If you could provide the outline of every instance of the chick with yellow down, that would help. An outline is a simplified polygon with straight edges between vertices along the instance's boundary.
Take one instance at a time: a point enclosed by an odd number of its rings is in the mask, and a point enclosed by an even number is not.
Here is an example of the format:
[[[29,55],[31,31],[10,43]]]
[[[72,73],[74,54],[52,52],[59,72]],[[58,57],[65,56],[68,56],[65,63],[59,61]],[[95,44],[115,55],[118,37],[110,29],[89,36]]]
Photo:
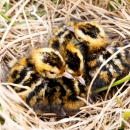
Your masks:
[[[94,22],[80,22],[76,24],[74,25],[76,26],[66,26],[66,28],[74,33],[77,40],[81,42],[88,47],[88,52],[87,56],[86,65],[88,66],[89,74],[89,75],[91,78],[92,79],[95,75],[97,71],[101,65],[103,63],[111,56],[122,47],[125,45],[119,41],[108,42],[107,37],[103,28],[98,24]],[[96,78],[92,87],[93,90],[103,87],[110,84],[113,78],[119,79],[122,77],[126,76],[130,67],[130,61],[129,63],[130,56],[129,52],[127,50],[123,50],[118,54],[102,68],[100,72]]]
[[[30,89],[30,91],[28,91],[24,94],[23,95],[21,94],[22,99],[28,104],[32,107],[38,102],[36,101],[42,98],[43,100],[44,86],[48,84],[47,83],[49,79],[58,78],[62,78],[60,77],[65,76],[68,78],[73,79],[73,78],[69,73],[65,72],[66,68],[66,65],[62,57],[59,53],[58,51],[55,51],[51,48],[40,48],[33,50],[30,56],[28,57],[24,57],[15,62],[10,63],[11,70],[10,71],[8,75],[8,81],[9,83],[13,83],[25,86],[28,86]],[[12,87],[17,93],[25,92],[26,90],[25,88],[21,88],[17,86],[12,86]],[[30,100],[30,102],[27,101]]]
[[[80,43],[76,38],[73,32],[70,31],[64,27],[58,27],[54,32],[52,37],[49,42],[49,47],[54,48],[54,49],[59,51],[63,57],[65,61],[67,66],[66,71],[70,73],[70,74],[74,76],[74,78],[78,79],[81,83],[85,85],[85,81],[82,76],[83,76],[84,67],[84,63],[85,61],[86,55],[84,55],[84,52],[86,52],[82,50],[86,48],[81,47],[84,45]],[[68,24],[68,25],[72,25],[73,27],[74,23],[75,22],[71,22],[69,23]]]

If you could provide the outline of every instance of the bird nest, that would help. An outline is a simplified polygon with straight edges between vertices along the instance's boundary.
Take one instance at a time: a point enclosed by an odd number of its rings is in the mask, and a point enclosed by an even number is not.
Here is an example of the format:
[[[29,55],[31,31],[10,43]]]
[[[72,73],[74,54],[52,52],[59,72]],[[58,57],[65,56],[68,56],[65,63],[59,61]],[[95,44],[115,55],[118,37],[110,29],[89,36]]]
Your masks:
[[[130,104],[129,106],[130,98],[130,84],[126,82],[121,87],[110,100],[101,99],[95,103],[92,104],[88,103],[86,99],[80,99],[86,101],[86,106],[81,108],[79,112],[75,115],[70,117],[61,118],[57,117],[54,113],[44,113],[38,117],[34,111],[25,104],[19,96],[10,87],[11,83],[7,83],[7,76],[9,71],[8,66],[9,62],[29,54],[29,52],[32,48],[36,48],[40,46],[44,46],[45,43],[47,43],[52,34],[52,30],[56,27],[65,23],[71,20],[78,21],[93,21],[99,23],[104,29],[109,39],[115,40],[128,41],[130,34],[130,1],[128,0],[74,0],[20,0],[12,0],[8,1],[6,0],[2,0],[0,3],[0,38],[1,36],[0,45],[0,85],[1,89],[0,94],[0,130],[11,129],[17,129],[21,130],[28,129],[36,129],[44,130],[48,129],[52,130],[57,129],[64,129],[68,130],[73,129],[77,130],[104,129],[130,129],[130,122],[129,118],[130,114]],[[124,85],[128,87],[122,92],[120,92]],[[11,91],[8,91],[4,88],[6,87]],[[17,103],[22,102],[22,106]],[[29,109],[27,111],[23,105]],[[130,47],[130,45],[126,48]]]

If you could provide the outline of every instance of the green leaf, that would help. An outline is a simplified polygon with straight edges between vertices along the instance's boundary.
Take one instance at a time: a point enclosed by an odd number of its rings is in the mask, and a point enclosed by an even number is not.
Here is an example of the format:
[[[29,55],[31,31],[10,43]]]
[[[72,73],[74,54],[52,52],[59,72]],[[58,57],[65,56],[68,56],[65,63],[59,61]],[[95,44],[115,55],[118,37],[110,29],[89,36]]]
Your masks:
[[[6,15],[1,12],[0,11],[0,15],[9,22],[11,22],[11,19],[6,16]]]
[[[124,112],[124,120],[128,121],[127,120],[129,119],[130,115],[130,111],[126,111],[128,112]]]
[[[116,101],[119,103],[122,108],[123,108],[123,104],[119,97],[116,97]]]
[[[114,8],[110,3],[109,1],[108,7],[109,7],[111,11],[112,11],[116,10]],[[121,4],[122,1],[121,0],[117,0],[119,1],[117,2]],[[110,0],[114,2],[116,1],[112,0]]]
[[[5,4],[5,13],[8,12],[9,8],[9,6],[10,0],[7,0]]]
[[[0,109],[2,112],[2,106],[0,104]]]
[[[121,4],[122,1],[120,0],[117,1]]]

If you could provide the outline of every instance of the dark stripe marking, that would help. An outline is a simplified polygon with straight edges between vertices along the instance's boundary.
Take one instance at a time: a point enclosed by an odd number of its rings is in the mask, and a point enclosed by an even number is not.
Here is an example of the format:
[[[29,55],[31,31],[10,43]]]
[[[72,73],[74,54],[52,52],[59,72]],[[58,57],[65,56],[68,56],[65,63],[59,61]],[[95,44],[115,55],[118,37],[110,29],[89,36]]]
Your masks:
[[[57,39],[58,40],[53,40],[52,48],[56,50],[59,50],[60,46],[59,40]]]
[[[48,63],[49,65],[54,67],[55,65],[59,70],[62,66],[63,62],[62,62],[60,57],[58,56],[60,55],[58,55],[53,52],[49,53],[51,52],[44,52],[42,53],[46,56],[44,56],[42,61],[45,63]]]
[[[77,57],[77,53],[72,53],[71,51],[67,50],[66,49],[67,53],[67,58],[66,62],[71,70],[75,71],[79,70],[80,66],[80,60],[78,56]]]
[[[83,25],[79,27],[79,31],[80,29],[85,35],[89,35],[91,38],[95,38],[96,39],[98,35],[100,32],[100,31],[97,27],[92,25],[88,23],[85,23],[87,24],[83,26]]]
[[[37,86],[35,86],[34,90],[30,92],[30,93],[26,99],[26,102],[29,106],[30,104],[31,106],[30,101],[33,97],[38,95],[38,94],[44,87],[43,83],[42,83]]]
[[[21,71],[16,73],[16,71],[14,71],[14,73],[12,74],[13,76],[15,75],[17,77],[19,75],[19,78],[17,78],[14,80],[14,83],[18,84],[21,83],[29,71],[28,68],[24,67]],[[14,73],[15,73],[15,74]],[[17,74],[17,75],[16,75]]]

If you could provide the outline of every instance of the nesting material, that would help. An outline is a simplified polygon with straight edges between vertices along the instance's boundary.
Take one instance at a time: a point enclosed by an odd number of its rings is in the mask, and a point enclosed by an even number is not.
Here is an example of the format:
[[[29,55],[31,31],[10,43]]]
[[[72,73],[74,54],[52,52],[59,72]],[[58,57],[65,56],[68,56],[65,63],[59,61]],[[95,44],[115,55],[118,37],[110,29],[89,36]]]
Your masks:
[[[57,27],[64,24],[70,20],[77,21],[93,21],[100,24],[104,29],[110,41],[114,40],[118,40],[122,41],[127,44],[130,42],[129,38],[130,34],[130,8],[130,2],[127,0],[122,0],[120,3],[118,0],[112,1],[105,0],[107,1],[77,0],[63,0],[51,1],[39,0],[41,1],[33,0],[32,1],[26,0],[27,1],[21,0],[19,1],[13,0],[8,3],[6,0],[2,0],[0,3],[0,38],[1,36],[0,45],[0,85],[1,89],[0,94],[0,124],[1,122],[0,129],[2,130],[13,129],[17,129],[21,130],[26,129],[39,129],[44,130],[48,129],[52,130],[61,129],[66,129],[68,130],[73,129],[77,130],[79,129],[83,130],[98,129],[117,129],[121,127],[125,129],[130,129],[129,121],[130,111],[130,104],[129,106],[130,98],[130,84],[126,81],[121,87],[114,95],[110,100],[99,99],[96,103],[92,104],[88,102],[87,98],[85,99],[78,97],[86,103],[85,107],[80,108],[81,110],[76,115],[69,117],[62,118],[57,117],[54,113],[44,113],[40,116],[36,115],[34,111],[23,101],[21,99],[10,86],[14,84],[7,83],[7,76],[9,72],[9,68],[8,64],[13,60],[16,60],[24,56],[29,55],[32,48],[45,47],[48,41],[52,34],[52,30]],[[97,73],[98,74],[100,70],[106,63],[102,64]],[[19,85],[19,87],[23,87],[30,91],[28,87]],[[129,50],[130,46],[124,47]],[[91,86],[95,79],[93,79],[90,85]],[[124,87],[128,88],[121,92]],[[8,87],[8,91],[4,89]],[[24,108],[28,108],[28,110]]]

